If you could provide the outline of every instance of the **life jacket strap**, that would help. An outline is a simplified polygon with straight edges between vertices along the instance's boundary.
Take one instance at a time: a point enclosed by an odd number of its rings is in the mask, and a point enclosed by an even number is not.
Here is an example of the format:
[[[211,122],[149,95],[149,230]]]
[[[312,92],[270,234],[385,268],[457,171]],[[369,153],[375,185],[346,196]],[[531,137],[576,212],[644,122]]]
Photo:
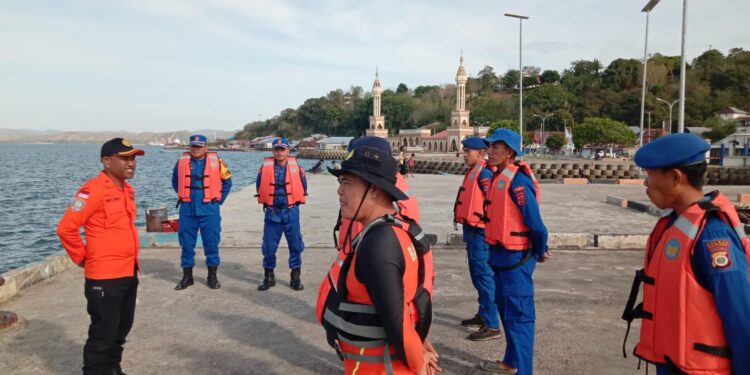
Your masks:
[[[508,271],[514,269],[523,265],[531,259],[533,255],[531,250],[526,250],[524,251],[523,252],[523,256],[517,263],[507,266],[497,267],[499,266],[493,266],[491,267],[495,273],[499,272]]]
[[[709,354],[724,358],[730,358],[732,357],[730,348],[726,347],[718,347],[700,343],[694,343],[694,350],[703,352]]]

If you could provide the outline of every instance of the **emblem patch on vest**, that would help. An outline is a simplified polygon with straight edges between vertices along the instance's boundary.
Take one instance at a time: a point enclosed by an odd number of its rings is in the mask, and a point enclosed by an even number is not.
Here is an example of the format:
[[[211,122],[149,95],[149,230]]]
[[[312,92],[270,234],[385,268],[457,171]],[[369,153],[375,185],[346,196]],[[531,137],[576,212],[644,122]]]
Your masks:
[[[667,260],[674,260],[679,257],[680,253],[680,244],[678,240],[674,239],[670,239],[667,243],[664,249],[664,253]]]
[[[520,206],[522,206],[526,204],[526,200],[525,189],[523,186],[519,186],[514,189],[514,193],[518,204]]]
[[[502,179],[500,179],[497,184],[496,187],[496,188],[498,191],[502,191],[505,187],[506,183],[506,181]]]
[[[729,256],[729,247],[730,245],[729,240],[724,239],[722,240],[714,240],[707,242],[705,246],[709,250],[711,254],[712,264],[711,264],[714,269],[724,269],[729,268],[732,264],[731,260]]]
[[[410,256],[412,260],[413,261],[415,261],[417,259],[417,255],[414,247],[410,245],[409,245],[407,249]]]

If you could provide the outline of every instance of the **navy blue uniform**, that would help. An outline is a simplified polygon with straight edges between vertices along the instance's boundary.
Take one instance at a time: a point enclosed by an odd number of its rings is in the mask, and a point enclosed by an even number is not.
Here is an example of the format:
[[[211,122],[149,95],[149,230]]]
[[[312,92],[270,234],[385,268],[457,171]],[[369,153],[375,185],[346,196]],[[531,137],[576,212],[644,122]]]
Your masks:
[[[479,310],[477,314],[483,318],[487,327],[495,329],[499,329],[499,321],[497,307],[494,301],[495,295],[495,285],[493,277],[493,272],[489,263],[489,250],[488,245],[485,241],[485,229],[472,226],[467,224],[463,224],[463,238],[467,246],[467,251],[470,277],[473,285],[478,293]],[[480,173],[479,177],[476,181],[485,197],[491,182],[493,174],[489,168],[484,168]]]
[[[532,245],[530,258],[522,265],[509,270],[500,270],[500,268],[516,265],[524,258],[526,252],[508,250],[499,245],[490,245],[490,263],[495,271],[495,300],[505,333],[507,344],[503,362],[507,365],[518,369],[518,375],[527,375],[532,373],[533,363],[535,320],[534,289],[532,276],[536,266],[537,258],[546,255],[548,232],[542,220],[533,180],[524,173],[516,173],[509,190],[512,200],[520,209],[526,226],[530,229],[530,237]]]
[[[182,248],[181,263],[181,268],[190,268],[194,266],[195,250],[198,232],[200,231],[207,266],[216,266],[220,265],[219,250],[219,245],[221,238],[221,226],[220,207],[230,192],[232,184],[231,178],[222,181],[221,198],[220,202],[203,202],[204,194],[204,189],[191,189],[190,196],[191,202],[180,202],[179,213],[180,220],[178,234],[179,242]],[[191,178],[191,186],[203,187],[203,174],[205,166],[206,158],[202,159],[196,160],[191,158],[190,162]],[[172,178],[173,189],[177,192],[178,188],[178,162],[174,168]]]
[[[286,173],[286,165],[274,164],[274,181],[276,188],[274,192],[274,207],[265,207],[264,229],[262,246],[263,260],[263,268],[273,270],[276,266],[276,254],[282,233],[286,238],[290,252],[289,265],[290,269],[300,268],[302,263],[301,257],[304,247],[299,218],[299,209],[298,204],[288,208],[287,194],[285,189]],[[304,173],[300,167],[300,176],[306,195],[307,191],[307,181]],[[260,186],[261,176],[259,171],[256,181],[256,191]]]

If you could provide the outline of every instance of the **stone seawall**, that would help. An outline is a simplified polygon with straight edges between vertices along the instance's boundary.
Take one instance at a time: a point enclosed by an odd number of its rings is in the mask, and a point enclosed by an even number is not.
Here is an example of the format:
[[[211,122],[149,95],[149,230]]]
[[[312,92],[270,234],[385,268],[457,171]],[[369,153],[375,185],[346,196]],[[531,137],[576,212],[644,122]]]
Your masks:
[[[621,179],[626,180],[643,178],[638,167],[633,164],[602,161],[580,160],[554,160],[536,161],[532,160],[528,163],[539,180],[560,181],[569,178],[582,178],[592,182],[609,182],[614,183]],[[704,182],[709,185],[750,185],[750,168],[738,167],[720,167],[710,166]],[[416,160],[414,173],[425,174],[464,174],[467,170],[466,165],[461,161],[429,160],[421,160]],[[342,160],[348,153],[344,150],[301,150],[298,155],[299,158],[334,160]]]
[[[6,272],[2,276],[5,280],[4,285],[0,286],[0,303],[4,302],[17,294],[21,291],[34,285],[44,280],[52,277],[74,266],[65,252],[62,251],[57,254],[50,256],[39,262],[29,264],[20,268]]]

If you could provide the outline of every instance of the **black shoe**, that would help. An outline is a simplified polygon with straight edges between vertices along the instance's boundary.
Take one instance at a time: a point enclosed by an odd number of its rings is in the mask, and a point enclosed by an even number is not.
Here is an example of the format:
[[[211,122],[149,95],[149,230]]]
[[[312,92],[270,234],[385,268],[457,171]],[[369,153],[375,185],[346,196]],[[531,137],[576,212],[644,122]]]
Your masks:
[[[484,326],[479,329],[478,331],[473,333],[468,336],[469,339],[473,341],[484,341],[496,339],[500,338],[500,329],[494,329]]]
[[[218,280],[217,275],[217,266],[208,266],[208,271],[207,284],[210,289],[218,289],[222,286]]]
[[[183,268],[183,276],[179,283],[178,283],[174,289],[177,290],[183,290],[194,284],[194,282],[192,274],[192,267],[188,267],[190,268]]]
[[[264,291],[267,290],[271,287],[275,286],[275,279],[274,270],[272,269],[265,269],[264,274],[264,278],[261,284],[256,288],[260,291]]]
[[[484,326],[485,325],[485,321],[483,317],[482,317],[477,314],[473,318],[467,319],[461,321],[461,325],[466,327],[475,328],[480,328]]]
[[[300,276],[301,272],[301,268],[296,268],[291,271],[290,287],[294,290],[299,291],[303,290],[305,288],[304,287],[301,282]]]

